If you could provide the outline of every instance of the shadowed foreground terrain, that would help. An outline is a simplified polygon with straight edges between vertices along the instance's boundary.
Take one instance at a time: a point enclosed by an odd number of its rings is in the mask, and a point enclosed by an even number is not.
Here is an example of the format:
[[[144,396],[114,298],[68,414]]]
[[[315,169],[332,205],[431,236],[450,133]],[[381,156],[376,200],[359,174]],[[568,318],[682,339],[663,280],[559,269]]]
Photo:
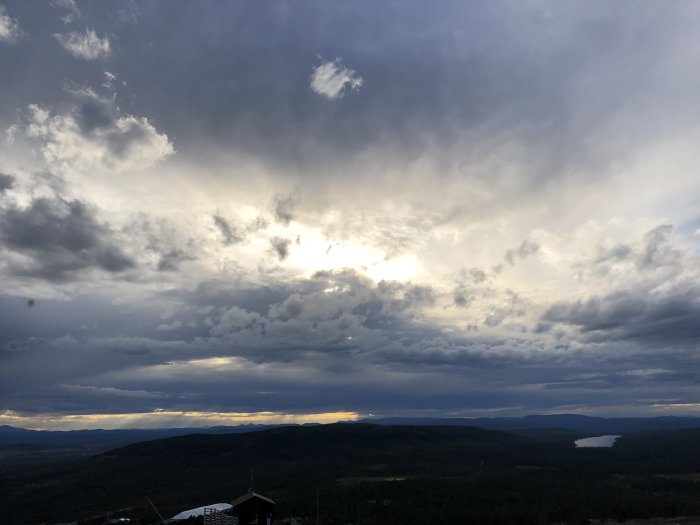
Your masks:
[[[0,503],[6,523],[34,523],[82,520],[86,523],[103,523],[105,513],[119,511],[141,523],[157,523],[157,517],[145,505],[149,496],[167,518],[186,508],[221,501],[230,501],[248,489],[253,468],[255,489],[277,501],[277,518],[295,516],[313,524],[318,486],[322,523],[389,523],[414,524],[437,523],[586,523],[588,519],[630,520],[634,518],[700,515],[700,429],[692,429],[626,434],[610,449],[574,449],[573,440],[590,434],[564,429],[537,429],[503,432],[463,426],[383,426],[364,424],[336,424],[316,427],[293,427],[230,435],[191,435],[138,443],[84,459],[28,466],[8,465],[3,468],[0,483]]]

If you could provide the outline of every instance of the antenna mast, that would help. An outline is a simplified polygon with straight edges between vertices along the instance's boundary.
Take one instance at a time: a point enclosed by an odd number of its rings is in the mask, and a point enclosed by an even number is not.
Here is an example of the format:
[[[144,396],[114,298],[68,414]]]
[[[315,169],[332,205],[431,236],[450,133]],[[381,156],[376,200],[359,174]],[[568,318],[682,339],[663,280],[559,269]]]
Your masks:
[[[151,498],[146,497],[147,500],[151,506],[158,516],[162,524],[165,525],[165,521],[153,503],[150,499]]]

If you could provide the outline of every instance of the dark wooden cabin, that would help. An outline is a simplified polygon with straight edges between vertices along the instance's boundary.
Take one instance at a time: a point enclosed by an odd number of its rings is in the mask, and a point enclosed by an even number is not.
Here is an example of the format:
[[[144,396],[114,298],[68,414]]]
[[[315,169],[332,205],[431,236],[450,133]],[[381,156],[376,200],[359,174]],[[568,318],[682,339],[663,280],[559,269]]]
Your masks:
[[[274,515],[275,501],[256,493],[251,490],[246,494],[233,501],[230,513],[234,516],[238,518],[238,525],[271,525]]]

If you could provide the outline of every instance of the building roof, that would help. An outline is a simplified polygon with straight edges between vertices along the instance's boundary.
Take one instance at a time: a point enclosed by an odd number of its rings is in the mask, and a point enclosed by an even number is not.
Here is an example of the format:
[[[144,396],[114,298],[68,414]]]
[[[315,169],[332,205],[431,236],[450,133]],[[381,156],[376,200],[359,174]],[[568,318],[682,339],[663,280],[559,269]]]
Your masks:
[[[275,502],[269,498],[266,497],[252,491],[251,491],[241,496],[233,501],[231,505],[234,507],[254,498],[258,498],[275,505]]]
[[[215,509],[219,511],[230,509],[233,505],[226,503],[216,503],[184,511],[171,518],[171,520],[185,520],[191,517],[200,516],[204,515],[204,509]]]

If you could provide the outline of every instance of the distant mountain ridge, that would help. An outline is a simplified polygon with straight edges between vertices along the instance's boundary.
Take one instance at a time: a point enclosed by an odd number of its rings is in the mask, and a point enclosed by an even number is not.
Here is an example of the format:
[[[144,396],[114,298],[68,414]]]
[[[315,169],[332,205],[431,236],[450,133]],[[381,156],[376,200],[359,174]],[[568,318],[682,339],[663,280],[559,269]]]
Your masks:
[[[485,429],[510,431],[517,430],[550,429],[558,428],[587,433],[614,433],[643,432],[700,428],[700,417],[679,416],[664,416],[645,418],[609,418],[569,414],[557,414],[553,415],[531,415],[519,417],[473,418],[459,418],[399,417],[363,419],[354,423],[367,423],[385,426],[471,426]],[[284,427],[307,426],[314,424],[300,425],[289,424],[271,425],[261,425],[252,424],[236,426],[219,426],[204,428],[176,428],[50,431],[25,429],[4,425],[0,426],[0,445],[23,444],[68,445],[99,445],[120,446],[138,442],[195,434],[215,435],[244,433]]]
[[[204,428],[173,428],[151,429],[118,429],[106,430],[102,429],[86,430],[53,431],[24,429],[5,425],[0,426],[0,445],[29,444],[60,445],[103,445],[120,446],[138,442],[195,434],[227,434],[251,432],[294,425],[252,425],[228,426],[219,426]]]
[[[496,430],[516,430],[561,428],[580,432],[601,433],[647,432],[652,431],[689,429],[694,428],[700,428],[700,417],[682,416],[668,416],[624,418],[609,418],[571,414],[556,414],[552,415],[530,415],[519,417],[474,418],[408,418],[400,417],[367,419],[362,421],[381,425],[456,426],[476,426],[482,428]]]

